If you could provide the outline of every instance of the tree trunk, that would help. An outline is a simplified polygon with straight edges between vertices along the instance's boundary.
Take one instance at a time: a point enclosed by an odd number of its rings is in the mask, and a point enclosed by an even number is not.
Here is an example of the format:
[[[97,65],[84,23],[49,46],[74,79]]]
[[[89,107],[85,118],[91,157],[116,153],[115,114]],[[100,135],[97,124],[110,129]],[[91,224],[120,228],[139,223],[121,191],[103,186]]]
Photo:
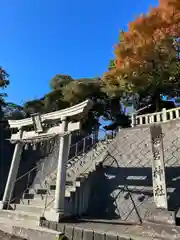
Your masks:
[[[160,111],[161,110],[160,107],[160,92],[158,91],[156,91],[152,100],[153,103],[155,101],[156,112]]]
[[[2,110],[2,106],[0,104],[0,120],[2,120],[4,115],[4,114]]]

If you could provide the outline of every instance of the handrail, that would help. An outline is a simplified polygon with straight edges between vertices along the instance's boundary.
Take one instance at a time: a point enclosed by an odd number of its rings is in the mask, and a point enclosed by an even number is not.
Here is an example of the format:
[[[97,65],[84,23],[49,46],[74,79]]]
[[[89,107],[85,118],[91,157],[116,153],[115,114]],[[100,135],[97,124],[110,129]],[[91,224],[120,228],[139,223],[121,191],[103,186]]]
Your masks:
[[[92,145],[90,145],[90,149],[88,149],[89,151],[87,152],[83,152],[86,154],[82,156],[85,157],[89,152],[91,150],[95,148],[97,147],[95,146],[97,146],[99,142],[103,142],[105,140],[110,139],[106,136],[108,136],[107,131],[101,128],[98,130],[101,131],[105,132],[105,136],[104,139],[100,140],[99,140],[96,142],[92,143]],[[117,132],[117,129],[116,129],[112,131],[112,135],[108,135],[111,136],[111,140],[112,139],[116,136]],[[75,160],[77,161],[73,161],[73,163],[71,165],[67,166],[67,170],[69,169],[79,161],[79,159]],[[70,163],[71,163],[71,159],[67,162]]]
[[[13,182],[11,186],[10,195],[8,201],[7,208],[9,208],[11,203],[17,199],[21,194],[25,193],[30,187],[29,185],[28,187],[29,181],[29,180],[31,173],[35,171],[36,170],[40,170],[40,168],[43,172],[44,168],[44,163],[42,163],[34,167],[19,177]],[[16,183],[20,181],[21,180],[26,177],[27,176],[28,176],[27,187],[24,189],[23,193],[20,193],[20,195],[14,197],[12,200],[12,197],[14,188]],[[70,148],[78,144],[84,140],[84,139],[79,140],[77,143],[76,143],[70,146]],[[43,176],[46,178],[52,174],[52,171],[51,173],[47,173],[46,176]],[[89,134],[91,135],[85,137],[85,139],[86,139],[90,137],[93,134]],[[72,160],[73,159],[69,159],[68,161]],[[77,152],[78,155],[80,152]],[[46,184],[47,185],[48,185],[47,181]],[[76,157],[77,155],[73,156]],[[31,187],[32,189],[32,186]]]
[[[89,143],[88,145],[86,139],[92,139],[90,140],[95,141],[93,137],[93,134],[92,133],[87,136],[81,139],[75,143],[71,145],[70,146],[69,151],[69,155],[68,162],[70,162],[79,155],[85,152],[87,152],[87,147],[91,146],[90,145]],[[72,149],[73,151],[73,147],[75,151],[73,156],[71,158],[71,154],[70,156]],[[82,148],[79,149],[79,144],[81,147],[80,143],[81,145],[82,143]]]
[[[53,204],[52,203],[53,201],[54,203],[55,199],[54,197],[48,204],[47,202],[48,194],[48,190],[46,194],[45,204],[43,212],[43,217],[44,215],[44,214],[49,205]],[[99,142],[103,142],[103,140],[99,140],[98,142],[93,141],[93,142],[90,149],[88,150],[91,150],[96,147]],[[112,131],[112,135],[109,135],[113,138],[112,139],[116,136],[117,131],[118,133],[117,129],[116,129]],[[105,136],[104,139],[106,139],[108,134],[107,135],[107,131],[101,128],[98,130],[101,131],[105,132]],[[81,159],[77,159],[77,161],[75,162],[73,162],[73,164],[69,166],[67,166],[67,170],[69,169]],[[82,156],[85,157],[89,152],[90,151],[84,153],[86,154]],[[47,182],[45,183],[48,185],[50,185]],[[67,161],[70,162],[71,158],[70,160]]]
[[[79,140],[75,143],[70,146],[71,147],[72,147],[78,144],[84,140],[84,139],[88,138],[94,134],[88,134],[90,135],[86,136],[83,138]]]
[[[148,116],[152,116],[157,115],[163,113],[161,112],[154,112],[156,113],[151,113],[139,115],[136,116],[136,118],[144,117]]]
[[[107,134],[108,136],[107,131],[105,129],[101,128],[100,127],[99,131],[103,131],[105,134],[105,136],[104,139],[103,139],[98,141],[98,142],[93,141],[90,149],[88,149],[89,151],[87,152],[85,152],[85,155],[82,156],[84,157],[88,154],[90,150],[95,149],[99,142],[104,142],[102,141],[105,139],[106,141],[107,137]],[[48,190],[46,194],[44,209],[43,210],[43,217],[44,215],[46,210],[55,200],[55,198],[54,198],[49,202],[47,204],[48,194]],[[108,135],[111,136],[111,140],[112,139],[116,136],[117,131],[118,133],[117,129],[113,130],[112,131],[112,135]],[[76,160],[78,161],[73,162],[73,164],[69,166],[67,166],[67,170],[69,169],[79,161],[81,160],[79,159]],[[85,169],[82,173],[82,174],[86,172],[86,171]],[[47,182],[45,183],[48,185],[50,185]],[[91,134],[88,136],[87,136],[88,138]],[[70,161],[71,160],[67,161],[70,162]]]
[[[9,208],[11,203],[19,197],[24,193],[28,191],[27,190],[31,188],[33,189],[32,185],[30,186],[29,184],[30,174],[36,170],[40,170],[41,168],[41,174],[43,174],[44,170],[44,162],[34,167],[28,171],[24,174],[19,177],[13,182],[11,187],[10,196],[8,200],[8,204],[7,206],[9,210]],[[76,143],[70,146],[71,147],[76,146],[80,143],[83,142],[83,143],[87,142],[84,140],[91,138],[92,140],[91,144],[88,144],[88,150],[87,152],[84,146],[83,145],[82,151],[83,149],[83,153],[87,154],[88,151],[89,153],[89,150],[97,146],[97,144],[104,140],[95,141],[93,138],[93,134],[89,134],[89,135],[80,140]],[[27,176],[28,176],[27,185],[27,186],[23,191],[23,193],[21,191],[20,195],[16,196],[13,199],[12,197],[14,190],[15,184],[21,180]],[[47,190],[45,204],[44,212],[50,204],[54,201],[54,199],[49,203],[47,205],[47,198],[49,193],[48,189],[50,189],[50,184],[46,181],[47,177],[52,175],[52,172],[46,174],[44,183],[47,187]],[[104,139],[108,138],[107,137],[107,131],[101,128],[100,127],[99,132],[101,131],[105,132],[105,136]],[[117,132],[116,130],[114,131],[113,129],[112,133],[112,137],[113,139]],[[74,155],[74,158],[78,155],[82,153],[80,150],[75,157]],[[71,162],[72,158],[67,160],[69,161],[67,162]],[[73,164],[70,166],[66,168],[69,169]],[[115,131],[115,135],[114,133]],[[92,135],[92,139],[91,137]]]
[[[7,206],[8,210],[10,205],[15,199],[16,199],[21,196],[19,196],[19,195],[15,197],[12,199],[11,198],[13,194],[13,191],[15,184],[26,176],[28,176],[28,180],[29,178],[29,176],[32,171],[33,173],[33,171],[38,169],[39,170],[41,165],[45,164],[43,163],[39,165],[34,167],[34,168],[31,169],[27,172],[18,178],[13,182],[11,187],[10,194]],[[22,192],[24,193],[30,188],[28,187]],[[27,184],[28,186],[28,181]]]
[[[45,205],[43,211],[43,218],[45,213],[45,212],[48,207],[55,201],[55,196],[47,205],[47,200],[48,194],[46,194],[45,203]]]
[[[178,108],[174,108],[166,110],[166,112],[174,111],[179,110],[180,110],[180,107],[176,107]]]

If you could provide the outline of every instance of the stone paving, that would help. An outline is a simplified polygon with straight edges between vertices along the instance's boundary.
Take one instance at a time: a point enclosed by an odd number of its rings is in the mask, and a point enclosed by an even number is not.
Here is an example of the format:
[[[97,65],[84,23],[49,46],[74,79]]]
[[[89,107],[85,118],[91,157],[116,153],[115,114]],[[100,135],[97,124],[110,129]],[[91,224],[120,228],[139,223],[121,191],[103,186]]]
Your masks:
[[[180,240],[180,227],[172,225],[152,223],[145,223],[141,225],[125,224],[119,221],[94,219],[90,220],[86,219],[86,220],[62,223],[49,222],[47,221],[42,222],[43,226],[59,231],[64,232],[65,236],[72,240],[100,240],[100,239],[105,240],[126,240],[124,239],[131,240],[153,240],[157,239],[170,240]],[[78,238],[79,235],[79,239]]]
[[[0,231],[0,239],[3,240],[27,240],[25,239],[11,235],[6,233],[2,231]]]

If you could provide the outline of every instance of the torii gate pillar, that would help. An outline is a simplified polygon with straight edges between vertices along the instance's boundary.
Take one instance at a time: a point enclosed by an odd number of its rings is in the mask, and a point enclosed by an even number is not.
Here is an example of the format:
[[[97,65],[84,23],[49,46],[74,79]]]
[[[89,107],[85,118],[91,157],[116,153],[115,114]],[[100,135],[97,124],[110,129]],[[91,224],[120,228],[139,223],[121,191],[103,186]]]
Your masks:
[[[64,198],[65,194],[66,176],[66,166],[68,159],[69,151],[70,139],[70,135],[68,132],[66,135],[67,127],[67,123],[66,118],[64,118],[60,120],[62,120],[61,129],[64,135],[62,136],[60,136],[60,142],[59,149],[58,164],[57,173],[56,184],[55,199],[54,208],[55,212],[59,214],[61,216],[63,216],[64,212]]]
[[[10,168],[7,180],[3,197],[2,201],[0,203],[0,209],[6,209],[9,201],[9,199],[11,199],[13,192],[14,188],[13,184],[14,185],[17,175],[21,158],[21,156],[23,149],[23,143],[19,141],[20,142],[16,142],[16,144],[14,150],[13,156]],[[19,137],[21,140],[22,136],[23,130],[21,129],[20,128],[18,135],[19,133]]]

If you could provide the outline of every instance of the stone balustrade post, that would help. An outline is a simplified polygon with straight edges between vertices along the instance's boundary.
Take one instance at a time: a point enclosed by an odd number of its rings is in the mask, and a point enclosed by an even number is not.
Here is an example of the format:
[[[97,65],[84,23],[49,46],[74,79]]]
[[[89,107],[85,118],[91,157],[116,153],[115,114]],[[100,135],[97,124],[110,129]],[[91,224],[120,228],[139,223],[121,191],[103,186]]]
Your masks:
[[[89,188],[90,180],[89,182],[90,179],[89,178],[87,179],[86,180],[84,192],[84,198],[85,196],[84,203],[84,212],[85,214],[88,208],[89,198]]]
[[[78,201],[79,199],[78,206],[78,215],[81,216],[82,212],[83,198],[83,185],[82,187],[83,183],[82,182],[80,189],[79,187]]]
[[[167,121],[167,113],[166,108],[163,108],[162,111],[162,118],[163,122]]]
[[[76,216],[78,215],[78,193],[79,189],[77,188],[75,193],[73,194],[75,194],[74,198],[73,209],[73,215]]]
[[[133,129],[136,125],[136,113],[132,113],[131,118],[131,126]]]

